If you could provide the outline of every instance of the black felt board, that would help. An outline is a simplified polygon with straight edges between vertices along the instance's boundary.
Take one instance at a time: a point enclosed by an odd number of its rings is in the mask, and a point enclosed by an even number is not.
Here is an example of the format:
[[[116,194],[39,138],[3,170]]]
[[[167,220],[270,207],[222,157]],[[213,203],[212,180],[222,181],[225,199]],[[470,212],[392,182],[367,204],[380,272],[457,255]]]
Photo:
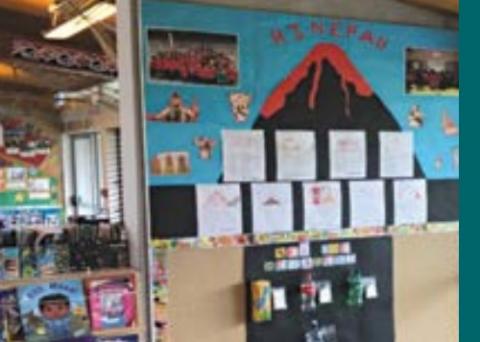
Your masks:
[[[153,238],[181,238],[197,236],[197,220],[196,211],[195,186],[169,186],[167,187],[150,187],[150,212],[152,225],[151,226],[151,234]]]
[[[247,304],[247,342],[299,342],[304,341],[304,332],[310,328],[311,319],[317,319],[321,325],[336,324],[338,342],[394,342],[394,336],[392,248],[392,242],[390,238],[351,239],[352,252],[357,255],[357,264],[353,266],[343,266],[328,268],[316,268],[313,273],[315,280],[330,280],[333,285],[333,293],[334,303],[322,306],[313,313],[305,314],[300,309],[300,301],[299,286],[305,271],[264,272],[264,261],[274,261],[274,250],[280,246],[258,246],[246,248],[244,267],[247,295],[245,299]],[[286,287],[287,293],[288,311],[274,311],[272,322],[257,323],[251,322],[251,315],[250,282],[259,279],[271,280],[273,286]],[[379,298],[366,301],[364,307],[357,309],[350,308],[345,305],[346,292],[348,288],[346,282],[349,272],[354,269],[359,269],[364,276],[376,276],[379,294]],[[312,242],[311,251],[313,257],[321,255],[321,245],[328,242]],[[290,246],[295,244],[289,244],[281,246]]]
[[[195,192],[195,186],[176,186],[162,187],[150,187],[150,200],[152,227],[152,238],[159,239],[193,237],[197,236],[197,224]],[[459,217],[458,208],[458,180],[428,180],[427,184],[428,190],[428,222],[440,222],[457,221]],[[252,218],[250,184],[245,183],[241,185],[243,220],[243,233],[248,234],[252,233]],[[301,183],[295,181],[292,185],[294,216],[294,230],[303,230],[303,197]],[[393,185],[391,180],[385,180],[386,208],[386,221],[387,225],[393,224]],[[350,222],[348,181],[341,181],[342,189],[342,205],[343,227],[349,227]]]
[[[436,180],[434,181],[429,181],[427,184],[429,202],[428,205],[428,213],[429,221],[436,222],[448,221],[453,219],[455,220],[459,220],[459,215],[458,190],[459,185],[458,181],[442,180]]]

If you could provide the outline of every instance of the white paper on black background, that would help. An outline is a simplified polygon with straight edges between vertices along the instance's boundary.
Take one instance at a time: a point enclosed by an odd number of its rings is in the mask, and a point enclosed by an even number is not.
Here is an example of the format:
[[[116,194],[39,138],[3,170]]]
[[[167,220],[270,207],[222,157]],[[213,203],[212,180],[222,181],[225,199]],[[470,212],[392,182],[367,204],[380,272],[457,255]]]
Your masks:
[[[385,206],[385,193],[384,182],[380,180],[370,180],[366,181],[355,181],[349,182],[350,204],[350,227],[375,227],[384,226],[386,221]]]
[[[334,179],[357,179],[366,177],[367,166],[366,134],[364,131],[346,130],[333,130],[329,132],[329,145],[330,177]]]
[[[288,232],[293,231],[293,209],[292,186],[288,183],[256,183],[251,185],[252,206],[253,218],[253,233],[263,233]]]
[[[196,192],[197,211],[198,229],[198,236],[204,236],[238,235],[243,233],[242,224],[242,204],[240,188],[238,184],[222,184],[220,185],[196,185]]]
[[[266,172],[265,149],[265,139],[263,130],[222,130],[222,148],[223,162],[224,180],[228,182],[264,181]]]
[[[303,130],[282,130],[275,132],[276,153],[277,163],[277,180],[316,180],[316,147],[315,132]]]
[[[341,228],[342,220],[342,200],[340,183],[335,181],[324,182],[303,183],[304,219],[304,226],[306,230],[338,230]]]
[[[407,224],[421,224],[427,222],[428,210],[427,187],[426,180],[422,179],[414,179],[410,180],[398,180],[394,181],[394,222],[396,225]]]
[[[414,173],[414,141],[412,132],[379,132],[380,150],[380,175],[385,178],[404,177],[413,177]]]

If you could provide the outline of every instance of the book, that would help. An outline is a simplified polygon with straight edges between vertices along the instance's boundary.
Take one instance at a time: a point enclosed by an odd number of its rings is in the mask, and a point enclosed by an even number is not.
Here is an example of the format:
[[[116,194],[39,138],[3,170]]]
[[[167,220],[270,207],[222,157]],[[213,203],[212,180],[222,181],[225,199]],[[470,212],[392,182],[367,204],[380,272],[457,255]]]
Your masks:
[[[81,281],[77,280],[69,280],[35,285],[27,285],[18,288],[18,296],[19,304],[25,336],[26,342],[46,342],[66,340],[89,335],[89,321],[87,311],[85,298]]]
[[[6,247],[4,248],[0,248],[0,280],[11,280],[19,278],[20,273],[19,262],[19,249],[16,247]]]
[[[91,321],[93,330],[102,330],[106,329],[131,327],[135,323],[136,315],[136,298],[134,280],[130,277],[113,277],[115,278],[95,279],[87,280],[86,285],[89,303]]]
[[[18,307],[16,292],[13,288],[10,290],[6,290],[0,291],[0,342],[18,341],[22,341],[24,339],[19,308]]]

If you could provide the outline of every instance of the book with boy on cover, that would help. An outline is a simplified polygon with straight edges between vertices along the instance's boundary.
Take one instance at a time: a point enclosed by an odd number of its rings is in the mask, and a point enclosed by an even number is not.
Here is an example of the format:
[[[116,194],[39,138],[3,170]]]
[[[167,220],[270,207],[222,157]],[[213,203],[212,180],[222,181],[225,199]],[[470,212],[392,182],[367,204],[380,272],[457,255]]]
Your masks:
[[[16,292],[13,288],[9,290],[4,290],[0,291],[0,342],[23,341],[24,339],[21,321],[20,312],[18,306]]]
[[[87,311],[85,298],[81,281],[77,280],[67,280],[69,281],[54,282],[35,285],[27,285],[18,288],[18,296],[21,315],[25,334],[25,338],[27,342],[51,342],[89,335],[89,321]]]

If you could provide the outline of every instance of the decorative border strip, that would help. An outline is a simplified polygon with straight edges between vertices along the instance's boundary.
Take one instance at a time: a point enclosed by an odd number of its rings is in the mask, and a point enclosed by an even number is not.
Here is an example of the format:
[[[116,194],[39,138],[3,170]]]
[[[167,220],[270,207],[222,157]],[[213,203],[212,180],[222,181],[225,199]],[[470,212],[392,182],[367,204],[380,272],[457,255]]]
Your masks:
[[[387,228],[381,227],[354,228],[337,231],[303,231],[275,234],[241,235],[213,237],[207,237],[179,239],[155,240],[151,240],[151,247],[166,250],[171,250],[201,248],[238,247],[270,244],[291,243],[310,240],[331,240],[361,238],[418,234],[431,233],[438,233],[459,232],[459,221],[453,222],[431,223],[418,225],[388,226]]]

